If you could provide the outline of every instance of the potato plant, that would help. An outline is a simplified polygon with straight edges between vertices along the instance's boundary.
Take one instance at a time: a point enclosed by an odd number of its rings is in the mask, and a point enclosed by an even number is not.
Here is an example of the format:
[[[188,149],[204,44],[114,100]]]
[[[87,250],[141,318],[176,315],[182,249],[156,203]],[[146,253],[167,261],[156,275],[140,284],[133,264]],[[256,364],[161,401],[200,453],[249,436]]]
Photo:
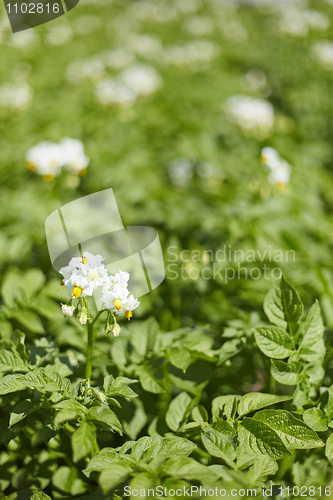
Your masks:
[[[195,499],[198,487],[224,489],[229,495],[232,489],[252,488],[260,492],[271,488],[277,494],[288,487],[330,487],[332,479],[333,443],[331,432],[333,413],[331,378],[324,372],[330,353],[326,356],[324,329],[318,302],[313,305],[306,316],[297,291],[283,278],[265,295],[264,310],[271,323],[240,331],[232,338],[213,334],[209,327],[187,327],[169,332],[161,331],[156,319],[134,320],[114,339],[105,333],[101,318],[96,328],[91,382],[85,376],[86,353],[83,344],[86,340],[84,326],[80,332],[80,346],[69,348],[59,347],[55,340],[42,333],[43,323],[38,313],[41,296],[58,308],[53,298],[59,291],[55,285],[43,287],[43,275],[35,269],[20,277],[21,289],[11,277],[5,283],[5,305],[0,309],[4,325],[14,326],[14,332],[2,340],[0,353],[1,435],[1,486],[4,498],[80,498],[89,499],[126,498],[132,490],[145,491],[153,487],[171,499],[173,489],[192,489]],[[227,394],[221,389],[225,370],[236,371],[236,360],[245,351],[260,358],[264,371],[265,385],[262,390]],[[26,329],[41,334],[31,340]],[[27,310],[23,317],[18,312],[24,303]],[[75,319],[69,317],[69,323],[77,324]]]

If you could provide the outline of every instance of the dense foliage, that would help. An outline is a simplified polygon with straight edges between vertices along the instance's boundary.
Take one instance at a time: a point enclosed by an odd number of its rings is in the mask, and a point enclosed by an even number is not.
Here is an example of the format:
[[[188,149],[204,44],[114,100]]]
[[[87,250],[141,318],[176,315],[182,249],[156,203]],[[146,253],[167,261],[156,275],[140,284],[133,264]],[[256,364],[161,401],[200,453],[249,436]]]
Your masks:
[[[333,154],[332,67],[318,47],[332,40],[333,11],[330,1],[259,2],[256,6],[236,2],[208,0],[141,1],[93,1],[80,4],[67,15],[39,28],[12,35],[1,5],[0,32],[1,69],[0,82],[0,222],[1,301],[0,306],[0,399],[1,415],[0,488],[3,497],[23,499],[70,498],[123,498],[125,484],[134,488],[200,486],[208,488],[264,488],[323,487],[333,485],[332,390],[333,266],[332,262]],[[104,334],[102,317],[96,322],[92,380],[89,386],[85,379],[87,329],[73,318],[64,318],[60,306],[69,299],[49,261],[44,226],[47,216],[60,206],[79,197],[112,187],[125,225],[148,225],[157,228],[165,257],[166,279],[157,289],[143,297],[134,317],[116,339]],[[91,162],[83,177],[65,170],[52,181],[25,168],[26,151],[45,139],[59,143],[65,137],[80,139]],[[138,61],[155,74],[155,90],[126,105],[102,105],[105,79],[115,78]],[[229,119],[225,104],[228,98],[241,94],[270,102],[274,111],[274,124],[269,130],[247,129]],[[272,183],[259,158],[263,147],[274,147],[292,166],[290,182],[282,187]],[[264,276],[263,266],[281,269],[299,292],[277,274]],[[27,99],[24,104],[9,96],[23,81]],[[203,271],[208,266],[213,278],[207,280]],[[217,258],[224,250],[225,260]]]

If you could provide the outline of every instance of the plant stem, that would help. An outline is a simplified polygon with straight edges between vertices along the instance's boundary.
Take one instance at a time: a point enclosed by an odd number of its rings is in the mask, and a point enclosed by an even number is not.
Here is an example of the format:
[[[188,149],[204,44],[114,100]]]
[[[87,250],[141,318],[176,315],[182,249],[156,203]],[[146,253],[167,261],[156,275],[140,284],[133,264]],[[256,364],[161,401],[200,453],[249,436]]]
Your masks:
[[[93,343],[93,323],[89,319],[87,323],[88,331],[87,352],[86,374],[86,378],[90,381],[92,370],[92,363]]]

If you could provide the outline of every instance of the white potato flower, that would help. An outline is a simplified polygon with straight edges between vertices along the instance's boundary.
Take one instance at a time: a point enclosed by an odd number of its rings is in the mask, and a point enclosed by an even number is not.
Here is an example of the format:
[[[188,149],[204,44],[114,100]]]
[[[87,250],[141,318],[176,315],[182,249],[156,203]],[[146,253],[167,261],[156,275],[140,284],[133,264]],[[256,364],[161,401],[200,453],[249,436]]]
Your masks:
[[[103,288],[102,299],[107,309],[118,316],[125,314],[128,319],[132,316],[132,312],[139,306],[140,302],[129,293],[128,287],[129,273],[120,271],[113,276],[110,276]]]
[[[288,184],[290,180],[291,168],[290,164],[286,160],[282,159],[279,153],[273,148],[270,147],[266,147],[262,149],[260,158],[262,163],[269,171],[269,180],[272,184],[276,184],[277,187],[281,188]]]
[[[60,142],[60,147],[62,151],[64,162],[67,168],[75,173],[81,174],[85,172],[89,164],[90,160],[84,153],[84,146],[82,142],[77,139],[65,138]]]
[[[64,138],[60,144],[49,141],[44,141],[29,149],[26,154],[26,164],[27,168],[41,175],[43,175],[46,180],[50,180],[59,175],[64,167],[71,171],[80,175],[85,175],[90,160],[84,153],[84,147],[81,141],[76,139]]]
[[[274,110],[272,105],[268,102],[264,100],[242,95],[236,95],[228,98],[224,105],[224,109],[230,120],[238,124],[243,130],[257,130],[261,132],[268,132],[272,130],[274,122]]]
[[[63,152],[58,144],[48,141],[44,141],[29,149],[26,154],[26,164],[27,168],[39,174],[44,176],[47,180],[51,180],[60,174],[62,167],[64,163]]]

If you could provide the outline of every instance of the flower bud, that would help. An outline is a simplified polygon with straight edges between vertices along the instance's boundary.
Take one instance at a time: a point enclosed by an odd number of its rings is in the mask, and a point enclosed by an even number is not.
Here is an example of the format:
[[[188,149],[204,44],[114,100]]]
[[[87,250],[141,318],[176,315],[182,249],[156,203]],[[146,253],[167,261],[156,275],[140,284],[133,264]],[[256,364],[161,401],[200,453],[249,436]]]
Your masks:
[[[112,333],[114,337],[118,337],[121,331],[121,329],[118,323],[114,323],[112,330]]]
[[[75,308],[74,307],[74,306],[67,304],[62,304],[62,311],[65,316],[72,316]]]

